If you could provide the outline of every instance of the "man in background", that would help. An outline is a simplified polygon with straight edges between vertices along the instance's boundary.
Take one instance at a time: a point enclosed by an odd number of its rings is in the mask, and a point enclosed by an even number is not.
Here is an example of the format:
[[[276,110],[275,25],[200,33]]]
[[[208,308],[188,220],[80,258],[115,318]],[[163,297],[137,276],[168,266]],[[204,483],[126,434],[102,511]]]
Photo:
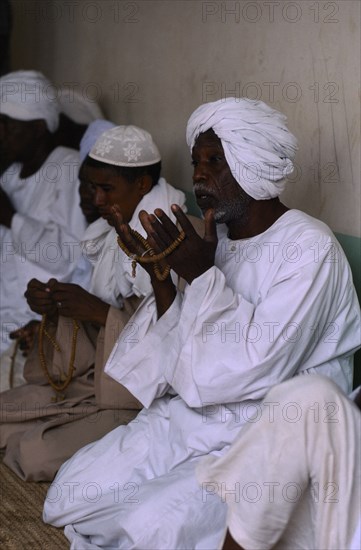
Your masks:
[[[0,78],[0,193],[1,197],[0,216],[1,270],[0,308],[1,324],[0,353],[7,350],[10,344],[9,333],[21,327],[34,317],[27,305],[24,295],[28,281],[33,278],[48,280],[52,275],[61,281],[69,280],[80,255],[79,243],[87,225],[79,205],[78,193],[79,181],[77,176],[79,168],[79,155],[77,151],[64,147],[58,147],[54,138],[59,122],[59,105],[53,94],[54,90],[50,82],[40,73],[33,71],[16,71]]]

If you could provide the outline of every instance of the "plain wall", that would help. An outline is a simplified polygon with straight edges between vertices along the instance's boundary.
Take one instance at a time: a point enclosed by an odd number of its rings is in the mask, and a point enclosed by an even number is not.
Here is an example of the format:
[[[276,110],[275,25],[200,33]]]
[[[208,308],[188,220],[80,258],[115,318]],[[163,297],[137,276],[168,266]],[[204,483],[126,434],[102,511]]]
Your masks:
[[[150,131],[162,152],[165,177],[174,185],[188,190],[192,188],[190,157],[185,141],[185,129],[188,117],[199,104],[232,95],[261,99],[287,115],[289,127],[299,138],[299,149],[296,160],[297,169],[282,198],[288,206],[300,209],[325,221],[335,231],[360,237],[360,0],[344,0],[335,2],[299,0],[218,1],[148,0],[127,1],[107,0],[13,0],[14,24],[12,42],[12,69],[40,69],[58,86],[69,84],[76,90],[99,102],[106,116],[118,124],[136,124]]]

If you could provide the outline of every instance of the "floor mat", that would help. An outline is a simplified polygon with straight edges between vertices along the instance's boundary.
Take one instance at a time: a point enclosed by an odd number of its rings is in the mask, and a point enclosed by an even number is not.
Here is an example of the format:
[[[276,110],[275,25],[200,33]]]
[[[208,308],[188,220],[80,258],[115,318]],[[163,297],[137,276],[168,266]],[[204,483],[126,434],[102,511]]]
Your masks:
[[[0,467],[0,549],[5,550],[65,550],[69,548],[69,543],[63,534],[63,530],[44,524],[42,520],[42,511],[45,498],[50,483],[44,482],[39,483],[22,481],[8,468],[2,462],[1,456]]]

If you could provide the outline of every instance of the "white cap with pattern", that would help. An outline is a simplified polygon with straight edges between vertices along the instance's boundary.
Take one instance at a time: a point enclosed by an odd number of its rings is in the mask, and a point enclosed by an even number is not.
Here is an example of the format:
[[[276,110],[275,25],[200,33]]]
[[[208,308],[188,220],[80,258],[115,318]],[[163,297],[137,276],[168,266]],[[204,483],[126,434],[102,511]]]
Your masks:
[[[159,151],[150,134],[146,131],[138,127],[131,125],[126,126],[122,125],[105,131],[98,139],[89,154],[89,157],[104,163],[118,166],[131,167],[140,167],[155,164],[161,160]]]

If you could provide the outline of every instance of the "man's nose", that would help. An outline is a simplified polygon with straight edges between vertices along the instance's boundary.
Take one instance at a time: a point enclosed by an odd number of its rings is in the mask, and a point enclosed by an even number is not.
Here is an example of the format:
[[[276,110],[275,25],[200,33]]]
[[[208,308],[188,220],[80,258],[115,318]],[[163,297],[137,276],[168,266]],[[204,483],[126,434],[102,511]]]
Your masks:
[[[95,188],[92,200],[94,205],[98,207],[104,205],[105,203],[105,194],[102,189],[98,188]]]
[[[206,171],[203,163],[199,163],[194,167],[193,174],[193,182],[195,183],[203,181],[204,182],[206,181],[207,177]]]

